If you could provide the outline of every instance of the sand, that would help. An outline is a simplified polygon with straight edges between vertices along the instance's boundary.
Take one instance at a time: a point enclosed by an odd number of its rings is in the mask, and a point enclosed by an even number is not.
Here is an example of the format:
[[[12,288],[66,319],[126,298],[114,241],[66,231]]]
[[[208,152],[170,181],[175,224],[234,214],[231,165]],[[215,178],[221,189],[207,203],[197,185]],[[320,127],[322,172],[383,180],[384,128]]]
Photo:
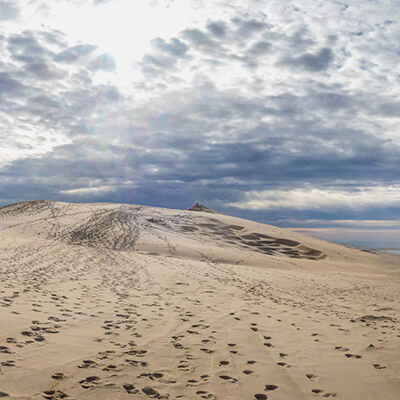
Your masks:
[[[0,397],[7,399],[250,399],[294,400],[324,398],[355,400],[400,399],[400,257],[375,254],[330,243],[286,230],[219,214],[104,203],[82,204],[35,201],[0,208]]]

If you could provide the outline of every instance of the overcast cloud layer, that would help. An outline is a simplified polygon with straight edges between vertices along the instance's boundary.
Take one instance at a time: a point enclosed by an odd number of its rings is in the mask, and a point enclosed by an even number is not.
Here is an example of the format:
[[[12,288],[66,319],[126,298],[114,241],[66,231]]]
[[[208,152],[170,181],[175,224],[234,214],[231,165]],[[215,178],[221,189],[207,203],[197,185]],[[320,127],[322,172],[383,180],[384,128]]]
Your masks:
[[[175,1],[150,1],[144,9],[129,9],[129,2],[122,0],[67,1],[0,0],[0,204],[40,198],[70,201],[111,201],[185,208],[197,200],[225,212],[262,221],[303,220],[400,219],[400,2],[392,0],[360,1],[307,0]]]

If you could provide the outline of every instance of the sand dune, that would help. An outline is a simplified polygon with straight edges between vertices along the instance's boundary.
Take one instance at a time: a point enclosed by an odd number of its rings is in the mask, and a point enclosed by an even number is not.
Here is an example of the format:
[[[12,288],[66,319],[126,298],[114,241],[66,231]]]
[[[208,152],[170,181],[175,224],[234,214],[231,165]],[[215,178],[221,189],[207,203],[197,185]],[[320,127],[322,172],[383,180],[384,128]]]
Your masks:
[[[275,400],[330,398],[353,400],[400,399],[400,257],[374,254],[326,242],[286,230],[211,212],[173,210],[139,206],[102,203],[84,204],[34,201],[0,207],[0,396],[9,399],[270,399]]]

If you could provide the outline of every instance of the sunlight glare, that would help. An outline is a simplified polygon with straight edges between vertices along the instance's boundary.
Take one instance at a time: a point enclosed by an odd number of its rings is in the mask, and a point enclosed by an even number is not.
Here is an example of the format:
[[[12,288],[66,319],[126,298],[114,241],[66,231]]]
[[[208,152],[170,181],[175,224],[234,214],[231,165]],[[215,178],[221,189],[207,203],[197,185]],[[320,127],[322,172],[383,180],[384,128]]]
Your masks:
[[[151,50],[151,40],[157,37],[170,37],[175,36],[186,26],[191,13],[189,2],[178,1],[173,3],[124,0],[116,0],[95,6],[85,3],[78,8],[68,3],[58,4],[52,17],[52,26],[67,33],[68,39],[73,42],[90,43],[98,46],[98,53],[109,53],[115,60],[118,72],[121,76],[134,73],[132,68],[136,62],[140,61],[144,54]]]

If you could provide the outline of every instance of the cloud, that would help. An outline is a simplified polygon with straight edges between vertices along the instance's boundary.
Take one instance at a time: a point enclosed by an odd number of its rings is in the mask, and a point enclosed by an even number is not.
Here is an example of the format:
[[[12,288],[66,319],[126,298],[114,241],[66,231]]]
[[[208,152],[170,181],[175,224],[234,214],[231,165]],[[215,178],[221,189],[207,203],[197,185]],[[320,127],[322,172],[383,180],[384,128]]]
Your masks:
[[[261,56],[267,54],[271,49],[271,45],[269,42],[263,41],[258,41],[255,43],[249,48],[248,53],[250,55],[257,56]]]
[[[247,209],[260,210],[266,210],[286,208],[289,209],[310,210],[315,209],[338,209],[342,208],[359,209],[370,207],[379,207],[400,205],[400,186],[376,187],[363,187],[358,190],[350,190],[306,188],[283,190],[250,191],[245,193],[243,201],[230,203],[228,206]]]
[[[32,31],[26,30],[22,32],[23,33],[10,35],[8,38],[8,49],[13,57],[18,59],[18,56],[42,57],[46,55],[51,54],[51,52],[41,45],[34,32]]]
[[[297,57],[286,56],[279,61],[279,65],[291,67],[297,69],[304,69],[311,72],[318,72],[327,70],[331,65],[334,59],[332,50],[329,48],[322,48],[316,54],[308,53],[303,54]]]
[[[94,58],[88,63],[88,69],[89,69],[93,71],[114,71],[116,67],[116,64],[114,58],[108,54],[101,54],[101,55]]]
[[[218,49],[220,45],[212,39],[199,29],[187,29],[182,32],[182,37],[188,41],[195,48],[205,52],[210,53]]]
[[[152,39],[152,43],[154,47],[154,48],[173,57],[180,57],[184,56],[188,49],[187,45],[183,42],[177,38],[171,38],[168,42],[161,38],[157,38],[153,40]]]
[[[97,49],[97,45],[83,44],[79,44],[81,45],[76,45],[69,48],[55,55],[53,59],[58,62],[69,63],[79,62],[86,59]]]
[[[237,34],[241,37],[247,38],[252,36],[257,33],[259,33],[270,27],[271,26],[263,21],[252,19],[233,18],[232,20],[237,27]]]
[[[64,37],[59,31],[37,32],[25,30],[20,33],[10,34],[3,41],[7,50],[0,74],[0,135],[4,148],[0,151],[2,167],[21,158],[37,157],[51,151],[58,146],[72,141],[71,137],[87,132],[86,118],[99,107],[107,103],[107,108],[119,101],[120,95],[118,88],[109,84],[93,84],[92,77],[98,71],[113,71],[115,65],[112,58],[105,55],[90,54],[84,61],[78,58],[78,54],[91,53],[96,49],[92,45],[70,46],[64,41]],[[75,57],[57,58],[59,54],[71,54]],[[72,69],[66,61],[76,61]]]
[[[27,78],[42,80],[62,79],[67,73],[53,64],[52,59],[53,53],[50,49],[46,48],[46,44],[50,41],[57,44],[62,43],[55,40],[56,36],[59,40],[59,34],[52,32],[45,35],[40,35],[30,30],[26,30],[18,34],[10,35],[7,39],[7,48],[14,64],[8,63],[9,75],[12,70],[19,83]],[[18,72],[14,67],[18,64]]]
[[[33,75],[38,79],[43,80],[59,79],[66,76],[66,72],[47,63],[42,61],[33,62],[27,63],[26,67],[26,71],[31,73]]]
[[[17,0],[7,1],[9,0],[0,0],[0,21],[5,21],[10,20],[17,19],[19,15],[19,9],[18,5]]]
[[[4,72],[0,72],[0,96],[5,98],[10,97],[16,97],[24,95],[27,91],[27,87],[18,80],[12,77],[11,73]]]
[[[58,192],[63,195],[78,196],[97,195],[115,191],[115,187],[109,186],[100,186],[98,187],[92,187],[80,188],[68,190],[62,190]]]
[[[190,59],[187,55],[188,47],[184,42],[179,39],[174,37],[167,41],[161,38],[156,38],[151,41],[153,49],[152,53],[145,54],[139,64],[145,74],[156,76],[161,76],[169,73],[175,69],[177,65],[181,60]]]
[[[227,34],[227,24],[223,21],[212,21],[214,22],[210,22],[207,24],[207,28],[211,34],[215,37],[220,39],[225,37]]]

